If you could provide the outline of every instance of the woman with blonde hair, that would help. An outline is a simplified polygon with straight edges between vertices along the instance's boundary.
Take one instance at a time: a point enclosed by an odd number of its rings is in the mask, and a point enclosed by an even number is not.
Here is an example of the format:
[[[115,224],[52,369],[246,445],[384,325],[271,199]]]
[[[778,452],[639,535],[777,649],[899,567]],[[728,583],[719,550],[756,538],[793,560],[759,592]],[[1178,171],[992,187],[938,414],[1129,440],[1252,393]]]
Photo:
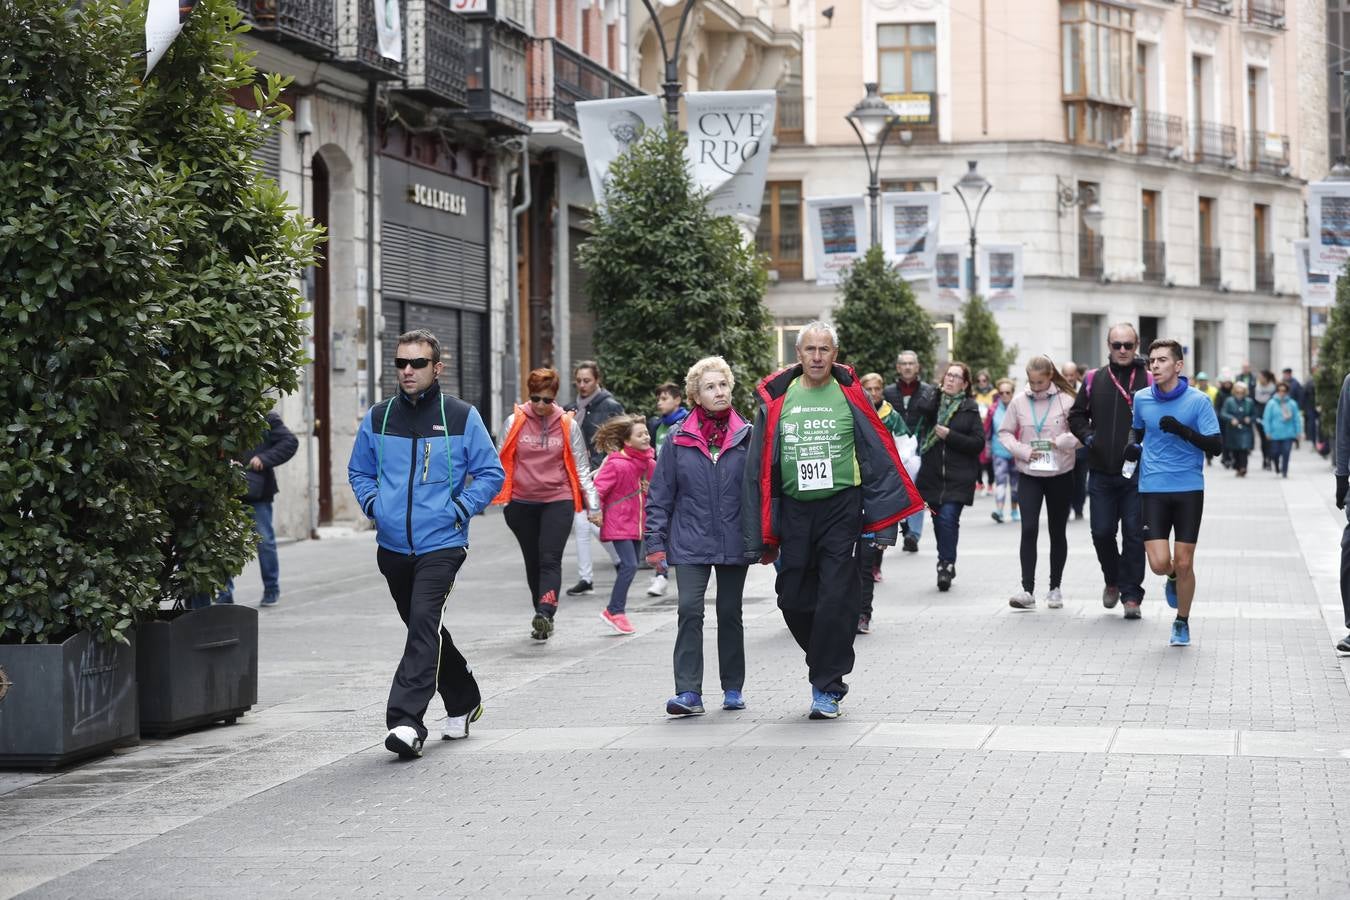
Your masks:
[[[1046,508],[1051,547],[1049,589],[1045,600],[1050,609],[1062,608],[1061,578],[1067,559],[1066,529],[1074,491],[1073,470],[1078,442],[1069,429],[1068,416],[1076,391],[1048,356],[1038,354],[1026,364],[1027,386],[1009,405],[998,430],[999,441],[1012,455],[1019,474],[1019,503],[1022,515],[1020,557],[1022,590],[1010,599],[1009,604],[1016,609],[1035,609],[1034,587],[1040,514],[1043,504]]]

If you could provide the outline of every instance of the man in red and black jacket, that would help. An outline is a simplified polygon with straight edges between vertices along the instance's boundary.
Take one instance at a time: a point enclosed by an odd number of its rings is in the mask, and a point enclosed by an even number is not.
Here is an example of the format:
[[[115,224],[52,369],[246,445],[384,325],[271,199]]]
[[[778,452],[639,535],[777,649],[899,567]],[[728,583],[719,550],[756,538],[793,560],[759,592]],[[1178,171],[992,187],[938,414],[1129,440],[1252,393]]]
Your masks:
[[[759,404],[746,464],[741,517],[747,558],[767,564],[782,557],[777,583],[778,604],[792,635],[805,652],[813,695],[811,719],[838,718],[840,702],[849,689],[843,680],[855,663],[853,644],[861,603],[861,586],[857,547],[864,534],[876,544],[894,545],[898,521],[922,509],[922,501],[902,465],[890,431],[882,424],[851,367],[837,364],[838,345],[834,326],[818,321],[803,328],[796,341],[800,363],[764,378],[756,388]]]

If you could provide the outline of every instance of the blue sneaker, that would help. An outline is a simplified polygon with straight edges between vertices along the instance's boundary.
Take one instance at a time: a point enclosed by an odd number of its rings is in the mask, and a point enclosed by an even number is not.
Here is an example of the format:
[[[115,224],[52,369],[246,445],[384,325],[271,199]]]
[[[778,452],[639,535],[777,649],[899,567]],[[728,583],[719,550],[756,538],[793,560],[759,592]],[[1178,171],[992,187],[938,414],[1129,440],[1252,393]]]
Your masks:
[[[723,710],[743,710],[747,707],[741,691],[737,690],[728,690],[724,692],[724,698],[722,706]]]
[[[817,691],[813,687],[813,700],[809,715],[809,719],[831,719],[838,718],[841,714],[839,706],[842,695],[832,692]]]
[[[1171,608],[1175,609],[1178,607],[1177,586],[1176,578],[1173,576],[1168,576],[1165,580],[1164,592],[1166,601]]]
[[[695,715],[703,715],[705,711],[700,693],[691,691],[684,691],[667,700],[666,711],[669,715],[680,717]]]
[[[1180,647],[1189,646],[1190,642],[1190,636],[1188,622],[1174,621],[1172,628],[1169,644],[1171,646]]]

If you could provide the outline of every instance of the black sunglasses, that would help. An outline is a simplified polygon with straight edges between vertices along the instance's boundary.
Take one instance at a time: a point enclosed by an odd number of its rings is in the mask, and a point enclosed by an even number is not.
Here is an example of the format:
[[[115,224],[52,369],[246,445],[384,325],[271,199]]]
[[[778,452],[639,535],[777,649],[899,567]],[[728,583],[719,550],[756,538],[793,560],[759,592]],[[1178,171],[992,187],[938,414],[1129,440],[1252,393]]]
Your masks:
[[[555,398],[551,396],[530,395],[529,400],[534,403],[552,403]]]
[[[396,357],[393,361],[395,370],[401,370],[409,366],[418,370],[422,369],[432,363],[430,359],[423,357],[414,358],[410,359],[406,358]]]
[[[1134,350],[1137,345],[1133,342],[1113,342],[1110,342],[1111,349],[1116,351],[1123,350]]]

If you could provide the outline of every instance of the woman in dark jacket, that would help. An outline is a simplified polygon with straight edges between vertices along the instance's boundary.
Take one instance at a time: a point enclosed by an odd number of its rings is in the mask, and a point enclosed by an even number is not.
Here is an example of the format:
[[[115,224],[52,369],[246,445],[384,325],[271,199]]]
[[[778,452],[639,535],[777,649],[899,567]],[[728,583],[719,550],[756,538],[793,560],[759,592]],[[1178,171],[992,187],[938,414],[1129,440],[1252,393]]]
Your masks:
[[[747,571],[741,532],[741,487],[748,453],[750,426],[730,407],[735,377],[722,357],[708,357],[693,364],[686,377],[686,392],[693,410],[669,435],[653,475],[645,511],[647,559],[658,571],[663,564],[675,566],[679,600],[677,633],[674,654],[675,695],[666,704],[667,713],[675,716],[702,715],[703,624],[706,589],[715,568],[717,579],[718,658],[724,709],[744,709],[745,656],[742,617],[742,594]]]
[[[948,364],[940,386],[941,392],[935,426],[921,445],[921,464],[916,486],[925,503],[931,509],[938,550],[937,583],[939,591],[947,591],[954,580],[960,517],[963,507],[973,505],[975,483],[979,480],[981,467],[979,458],[986,442],[978,406],[973,398],[969,368],[964,363],[952,361]]]
[[[1237,477],[1245,477],[1250,453],[1254,445],[1254,425],[1258,420],[1255,403],[1248,396],[1247,383],[1239,381],[1233,385],[1231,396],[1225,400],[1219,414],[1222,425],[1224,450],[1229,455]]]

